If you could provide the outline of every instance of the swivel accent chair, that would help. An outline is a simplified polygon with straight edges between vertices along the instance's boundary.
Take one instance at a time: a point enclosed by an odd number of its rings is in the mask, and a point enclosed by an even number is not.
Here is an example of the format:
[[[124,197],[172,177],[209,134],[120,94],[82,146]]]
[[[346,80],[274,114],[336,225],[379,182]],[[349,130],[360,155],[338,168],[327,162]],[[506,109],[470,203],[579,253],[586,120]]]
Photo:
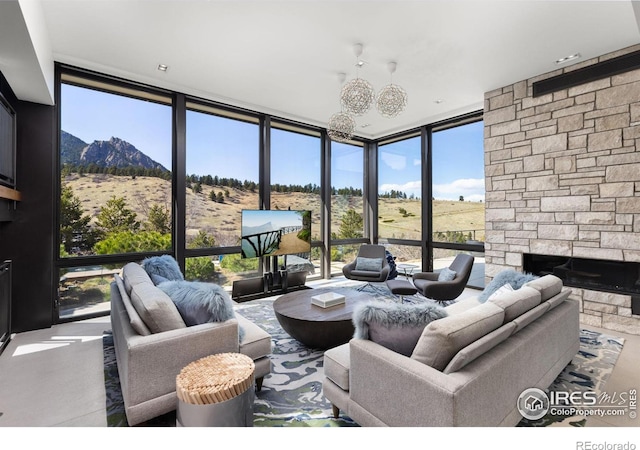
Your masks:
[[[466,254],[458,254],[448,268],[456,273],[455,277],[450,281],[438,281],[439,276],[439,272],[420,272],[413,274],[413,282],[418,291],[425,297],[439,301],[447,301],[456,299],[464,290],[469,279],[474,261],[474,257]]]
[[[361,291],[370,286],[374,291],[378,290],[370,283],[375,282],[384,282],[387,278],[390,271],[390,267],[386,258],[385,247],[382,245],[368,244],[363,244],[360,248],[357,256],[355,260],[343,266],[343,273],[345,277],[352,280],[364,281],[367,283],[357,289]]]

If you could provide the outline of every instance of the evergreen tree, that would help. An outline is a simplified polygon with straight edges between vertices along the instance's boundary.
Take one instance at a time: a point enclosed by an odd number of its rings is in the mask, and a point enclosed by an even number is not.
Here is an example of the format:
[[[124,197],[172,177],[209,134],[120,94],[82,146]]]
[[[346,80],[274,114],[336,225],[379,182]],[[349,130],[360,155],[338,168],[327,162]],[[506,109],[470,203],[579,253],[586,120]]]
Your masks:
[[[354,209],[348,209],[341,218],[341,222],[338,235],[340,239],[359,238],[363,237],[363,218],[362,214],[357,213]]]
[[[163,207],[157,204],[153,204],[148,213],[148,221],[145,227],[150,231],[156,231],[162,234],[166,234],[171,232],[171,221],[170,212],[167,207]]]
[[[114,194],[101,209],[97,217],[96,223],[100,230],[106,234],[114,232],[132,231],[134,232],[139,230],[141,224],[136,220],[137,214],[127,207],[125,199],[122,197],[117,198]]]
[[[89,225],[90,217],[83,214],[80,199],[74,195],[71,187],[63,183],[62,188],[60,204],[60,237],[62,246],[67,254],[71,254],[74,246],[83,251],[90,248],[94,245],[95,239],[95,235],[92,231]]]

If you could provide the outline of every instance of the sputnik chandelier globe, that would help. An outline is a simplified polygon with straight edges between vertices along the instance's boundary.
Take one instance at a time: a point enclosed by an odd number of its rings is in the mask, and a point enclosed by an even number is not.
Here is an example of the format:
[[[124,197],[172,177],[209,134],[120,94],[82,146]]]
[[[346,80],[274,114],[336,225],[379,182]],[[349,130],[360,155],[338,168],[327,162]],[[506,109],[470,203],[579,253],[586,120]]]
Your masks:
[[[364,115],[370,109],[375,97],[374,90],[371,84],[367,81],[358,77],[358,69],[364,65],[364,62],[359,59],[362,53],[362,44],[356,44],[354,48],[356,56],[356,78],[348,82],[343,86],[341,94],[341,103],[344,111],[353,115],[358,116]]]
[[[334,141],[339,142],[346,142],[352,138],[356,127],[356,123],[352,116],[343,110],[332,115],[329,120],[327,127],[328,136]],[[343,83],[346,77],[346,73],[338,73],[339,82]]]
[[[356,124],[355,120],[350,115],[343,112],[339,112],[331,116],[328,123],[327,131],[328,135],[333,141],[340,142],[345,142],[351,139],[355,130]]]
[[[361,116],[368,112],[375,99],[377,111],[384,117],[392,118],[403,112],[407,105],[408,98],[405,90],[392,82],[392,77],[397,67],[397,62],[388,62],[387,67],[391,75],[390,84],[384,86],[376,97],[372,85],[366,80],[359,78],[358,70],[366,63],[360,59],[363,48],[362,44],[356,44],[353,49],[356,56],[356,77],[342,86],[340,98],[341,111],[331,116],[327,126],[327,135],[335,142],[345,142],[352,139],[356,126],[353,116]],[[339,73],[341,84],[346,78],[346,73]]]
[[[380,114],[386,117],[394,117],[401,113],[406,108],[407,102],[407,95],[403,88],[392,83],[382,88],[378,94],[376,104],[377,109]],[[395,72],[397,65],[395,62],[388,63],[388,68],[391,74]]]

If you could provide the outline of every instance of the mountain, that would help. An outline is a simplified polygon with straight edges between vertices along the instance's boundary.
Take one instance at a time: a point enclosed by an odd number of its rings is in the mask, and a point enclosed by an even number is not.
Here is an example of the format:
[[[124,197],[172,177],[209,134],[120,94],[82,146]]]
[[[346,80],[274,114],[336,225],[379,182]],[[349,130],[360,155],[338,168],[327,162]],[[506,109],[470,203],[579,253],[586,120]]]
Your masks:
[[[82,164],[80,161],[80,156],[84,147],[88,145],[87,143],[69,133],[62,131],[60,138],[60,144],[61,160],[62,164],[67,164],[78,165]]]
[[[61,137],[61,163],[82,166],[86,166],[94,164],[100,167],[113,167],[122,168],[134,166],[149,169],[159,169],[163,171],[169,171],[163,166],[149,157],[139,150],[133,145],[117,137],[113,137],[107,141],[101,140],[94,141],[90,144],[85,143],[80,139],[62,130]]]

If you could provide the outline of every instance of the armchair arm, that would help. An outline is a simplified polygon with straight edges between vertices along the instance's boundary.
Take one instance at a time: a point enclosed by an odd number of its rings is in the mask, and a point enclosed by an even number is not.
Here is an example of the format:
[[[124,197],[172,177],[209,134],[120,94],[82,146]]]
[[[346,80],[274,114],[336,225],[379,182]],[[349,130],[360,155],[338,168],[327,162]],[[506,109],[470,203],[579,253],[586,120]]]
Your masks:
[[[465,380],[455,374],[446,375],[426,365],[397,353],[368,340],[352,339],[350,343],[350,398],[355,403],[353,412],[350,405],[350,415],[358,422],[357,411],[361,409],[365,411],[364,416],[371,415],[388,426],[452,426],[454,422],[456,392],[464,386]]]
[[[439,276],[439,273],[431,272],[417,272],[411,276],[415,279],[422,279],[426,280],[437,281]]]
[[[237,352],[239,347],[238,340],[238,323],[236,318],[223,322],[198,325],[145,336],[138,335],[130,336],[125,353],[126,361],[121,362],[128,366],[126,371],[128,378],[122,387],[127,386],[132,403],[136,404],[143,401],[161,396],[169,392],[175,391],[175,378],[182,368],[191,362],[211,354],[227,352]]]

